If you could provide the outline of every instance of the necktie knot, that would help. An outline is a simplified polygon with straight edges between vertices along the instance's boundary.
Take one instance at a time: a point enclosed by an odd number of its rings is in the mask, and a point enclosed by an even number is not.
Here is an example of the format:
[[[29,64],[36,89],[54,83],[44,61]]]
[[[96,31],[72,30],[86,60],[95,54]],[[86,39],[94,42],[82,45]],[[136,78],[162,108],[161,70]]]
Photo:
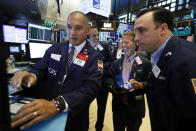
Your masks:
[[[70,50],[69,54],[74,52],[75,47],[73,46],[69,47],[72,49]]]

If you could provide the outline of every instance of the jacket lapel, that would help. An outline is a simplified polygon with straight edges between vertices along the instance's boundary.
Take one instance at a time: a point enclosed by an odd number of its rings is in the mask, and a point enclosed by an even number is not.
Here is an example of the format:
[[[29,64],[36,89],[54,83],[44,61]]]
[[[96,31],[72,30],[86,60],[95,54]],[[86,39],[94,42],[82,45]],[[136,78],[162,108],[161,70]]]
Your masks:
[[[62,70],[64,76],[65,73],[65,69],[67,62],[66,64],[67,60],[68,52],[69,46],[69,42],[66,42],[64,47],[63,45],[61,48],[61,64],[63,71]]]
[[[168,62],[172,56],[175,51],[177,44],[175,44],[176,37],[174,36],[172,36],[169,40],[165,48],[161,54],[160,58],[159,59],[158,64],[157,64],[160,69],[162,70],[165,66]]]

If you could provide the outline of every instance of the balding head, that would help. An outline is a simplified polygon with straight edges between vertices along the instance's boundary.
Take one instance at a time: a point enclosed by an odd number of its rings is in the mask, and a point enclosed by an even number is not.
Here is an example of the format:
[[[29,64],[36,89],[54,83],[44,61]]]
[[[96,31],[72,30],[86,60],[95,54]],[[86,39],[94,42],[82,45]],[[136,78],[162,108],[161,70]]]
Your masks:
[[[86,40],[86,38],[89,32],[90,28],[88,24],[88,17],[83,13],[79,11],[75,11],[73,12],[68,16],[67,23],[67,29],[66,27],[67,31],[69,40],[71,44],[75,46],[79,45]]]
[[[83,13],[79,11],[75,11],[71,13],[70,13],[68,17],[69,20],[69,17],[73,16],[76,17],[84,19],[85,24],[89,25],[88,24],[88,19],[87,15],[86,15]]]

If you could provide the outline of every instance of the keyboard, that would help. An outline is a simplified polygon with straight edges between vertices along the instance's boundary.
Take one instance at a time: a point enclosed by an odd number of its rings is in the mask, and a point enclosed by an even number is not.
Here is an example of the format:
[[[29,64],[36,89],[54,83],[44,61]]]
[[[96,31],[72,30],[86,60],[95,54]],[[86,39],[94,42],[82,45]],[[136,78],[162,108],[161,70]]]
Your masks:
[[[18,66],[22,66],[31,65],[33,63],[30,61],[18,61],[20,62],[16,62],[15,65]]]

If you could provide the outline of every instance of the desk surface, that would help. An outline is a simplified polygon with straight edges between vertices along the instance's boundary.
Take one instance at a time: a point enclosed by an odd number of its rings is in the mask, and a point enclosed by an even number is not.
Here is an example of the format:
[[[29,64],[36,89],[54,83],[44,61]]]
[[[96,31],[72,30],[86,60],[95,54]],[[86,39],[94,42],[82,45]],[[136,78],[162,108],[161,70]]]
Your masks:
[[[29,66],[16,66],[15,68],[11,69],[7,69],[7,73],[9,74],[13,74],[19,71],[21,71],[29,68]]]

